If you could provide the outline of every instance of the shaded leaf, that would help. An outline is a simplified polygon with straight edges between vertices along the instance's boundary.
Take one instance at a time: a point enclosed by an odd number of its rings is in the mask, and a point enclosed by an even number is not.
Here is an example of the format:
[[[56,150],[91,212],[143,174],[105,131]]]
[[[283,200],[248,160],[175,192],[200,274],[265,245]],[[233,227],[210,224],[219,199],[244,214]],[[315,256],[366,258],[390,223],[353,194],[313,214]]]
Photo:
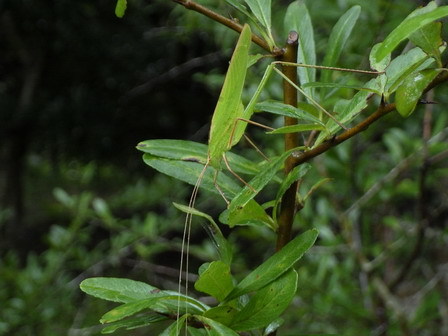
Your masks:
[[[251,180],[249,182],[250,187],[246,186],[234,197],[228,207],[230,212],[243,207],[261,191],[274,177],[277,172],[283,165],[284,160],[296,149],[294,149],[284,153],[279,157],[270,161],[264,166],[262,171]]]
[[[227,301],[259,289],[265,286],[276,279],[290,269],[304,254],[314,243],[318,236],[318,232],[316,229],[312,229],[298,236],[291,241],[254,270],[239,283],[226,299]]]
[[[194,208],[193,208],[173,202],[173,205],[178,209],[186,213],[187,213],[205,218],[209,224],[205,227],[207,232],[208,232],[216,246],[220,256],[221,261],[229,265],[231,264],[232,258],[232,248],[228,241],[226,240],[218,226],[211,216]]]
[[[240,335],[228,327],[212,319],[208,318],[204,316],[195,315],[194,317],[199,321],[203,323],[208,331],[208,335],[213,336],[238,336]]]
[[[233,227],[236,225],[263,226],[267,226],[275,231],[276,229],[276,224],[270,216],[266,212],[262,206],[252,199],[246,205],[241,208],[237,208],[233,211],[225,210],[220,216],[220,221],[225,224],[230,225],[228,226]]]
[[[281,127],[276,129],[272,131],[267,132],[267,134],[281,134],[292,133],[296,133],[315,130],[318,131],[323,131],[327,129],[322,125],[320,124],[296,124],[298,125],[293,125]]]
[[[336,66],[340,57],[342,51],[345,45],[359,16],[361,9],[359,5],[351,7],[345,14],[343,14],[333,28],[331,33],[329,39],[327,50],[323,63],[324,66]],[[331,71],[324,71],[322,74],[321,82],[329,82],[331,77]]]
[[[229,265],[221,261],[215,261],[208,264],[207,268],[202,272],[197,280],[194,285],[195,289],[199,291],[210,295],[214,297],[219,301],[221,301],[231,292],[234,287]]]
[[[159,322],[164,321],[168,319],[168,317],[160,315],[147,315],[141,316],[134,317],[119,321],[111,323],[102,329],[101,334],[109,334],[115,332],[116,330],[124,328],[124,329],[129,330],[147,326]]]
[[[266,286],[259,290],[256,294],[252,296],[247,304],[235,317],[231,325],[232,329],[239,331],[245,331],[265,327],[273,321],[287,308],[295,294],[297,289],[297,282],[298,276],[296,271],[292,269],[290,270]]]
[[[176,160],[195,162],[203,164],[207,163],[207,153],[208,147],[204,144],[196,142],[183,140],[157,139],[155,140],[148,140],[139,143],[136,148],[141,151],[158,157]],[[254,175],[259,172],[258,166],[251,161],[239,155],[230,152],[226,154],[229,163],[234,171],[241,173]]]
[[[127,0],[117,0],[117,1],[115,9],[115,15],[120,18],[121,18],[124,16],[127,6]]]
[[[203,172],[202,182],[200,187],[215,194],[219,194],[216,188],[215,183],[216,170],[212,167],[208,167],[203,174],[204,167],[202,164],[194,162],[174,160],[157,157],[149,154],[144,154],[143,159],[145,163],[160,172],[190,184],[195,185],[199,177]],[[222,173],[218,173],[216,181],[226,197],[231,198],[242,189],[234,179]]]
[[[297,63],[312,65],[316,65],[316,57],[314,35],[311,19],[307,8],[303,0],[292,2],[288,7],[285,17],[284,24],[285,30],[288,32],[294,29],[299,35],[299,42]],[[299,78],[302,85],[309,82],[316,82],[316,69],[299,67],[298,72]],[[312,97],[314,96],[314,91],[311,87],[305,90],[305,92]]]
[[[206,311],[203,315],[205,317],[209,318],[227,326],[229,326],[234,317],[238,312],[239,311],[235,308],[229,305],[219,305],[221,306],[214,307]]]
[[[255,108],[258,111],[263,111],[278,115],[286,116],[319,124],[323,125],[319,118],[315,117],[316,109],[314,106],[306,103],[302,103],[295,107],[291,105],[278,101],[272,100],[267,100],[257,104]]]

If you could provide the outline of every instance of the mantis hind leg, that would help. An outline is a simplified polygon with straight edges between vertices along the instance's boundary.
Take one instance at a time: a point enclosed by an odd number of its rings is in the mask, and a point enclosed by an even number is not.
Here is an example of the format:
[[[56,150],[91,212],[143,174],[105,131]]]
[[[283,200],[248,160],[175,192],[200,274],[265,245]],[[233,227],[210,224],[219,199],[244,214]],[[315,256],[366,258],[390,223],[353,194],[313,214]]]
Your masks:
[[[229,200],[227,198],[217,182],[218,174],[219,174],[219,170],[216,170],[214,176],[213,182],[215,187],[221,196],[227,204],[228,205],[230,204]]]
[[[229,171],[233,175],[241,182],[246,186],[253,192],[255,193],[257,191],[248,183],[234,171],[232,169],[229,164],[228,160],[225,154],[223,154],[223,160],[226,166]]]

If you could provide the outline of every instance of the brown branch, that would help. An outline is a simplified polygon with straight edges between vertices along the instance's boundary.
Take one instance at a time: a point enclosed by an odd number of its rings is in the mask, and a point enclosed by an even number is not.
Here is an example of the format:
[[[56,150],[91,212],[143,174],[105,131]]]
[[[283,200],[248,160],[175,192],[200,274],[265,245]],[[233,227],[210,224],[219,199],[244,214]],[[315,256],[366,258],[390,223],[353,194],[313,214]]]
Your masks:
[[[277,236],[277,250],[279,250],[291,240],[291,230],[294,217],[296,210],[296,197],[298,185],[298,181],[295,181],[289,188],[282,197],[280,213],[278,221],[279,226]],[[297,59],[298,39],[298,35],[296,31],[291,31],[288,37],[284,54],[281,60],[288,62],[293,62]],[[284,99],[284,103],[296,107],[298,97],[297,90],[288,81],[284,80],[283,83]],[[285,151],[298,147],[299,143],[297,133],[290,133],[284,135],[285,143]],[[297,84],[297,72],[296,68],[288,66],[282,66],[282,73],[293,83]],[[289,157],[285,162],[285,176],[294,168],[294,161],[293,157]],[[297,124],[297,118],[285,117],[284,122],[285,126],[293,125]]]
[[[193,1],[189,0],[171,0],[183,6],[187,9],[195,11],[201,14],[206,16],[215,21],[226,26],[235,31],[241,33],[243,26],[236,21],[232,19],[223,16]],[[285,52],[281,49],[275,48],[272,51],[267,42],[257,35],[252,33],[252,41],[259,46],[275,56],[281,56]]]
[[[294,167],[306,162],[345,141],[365,130],[373,123],[382,117],[396,109],[395,103],[382,105],[373,113],[365,119],[353,127],[345,131],[339,135],[332,138],[310,150],[302,153],[300,156],[295,157],[294,162]],[[425,93],[443,83],[448,81],[448,72],[442,73],[433,80],[424,91]]]

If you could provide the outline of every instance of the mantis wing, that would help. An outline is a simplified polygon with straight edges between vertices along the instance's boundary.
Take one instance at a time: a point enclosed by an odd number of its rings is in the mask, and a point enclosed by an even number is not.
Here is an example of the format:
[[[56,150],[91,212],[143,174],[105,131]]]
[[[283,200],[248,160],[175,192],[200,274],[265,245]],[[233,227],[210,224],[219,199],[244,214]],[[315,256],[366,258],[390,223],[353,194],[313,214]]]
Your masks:
[[[214,112],[211,124],[209,139],[209,152],[208,152],[210,164],[215,168],[219,169],[223,154],[231,148],[230,139],[231,139],[236,120],[242,115],[244,108],[241,101],[241,97],[247,71],[249,56],[249,50],[251,39],[251,31],[249,26],[245,25],[242,31],[231,59],[228,71],[226,75],[216,108]]]

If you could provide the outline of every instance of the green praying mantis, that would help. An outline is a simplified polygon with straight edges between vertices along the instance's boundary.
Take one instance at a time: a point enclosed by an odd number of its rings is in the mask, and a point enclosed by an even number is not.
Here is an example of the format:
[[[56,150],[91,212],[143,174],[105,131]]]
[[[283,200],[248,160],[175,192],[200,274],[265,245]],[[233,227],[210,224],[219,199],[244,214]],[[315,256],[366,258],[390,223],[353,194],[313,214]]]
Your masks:
[[[163,172],[176,177],[194,185],[188,206],[176,206],[187,213],[182,240],[180,268],[178,288],[179,294],[183,285],[182,270],[189,270],[189,243],[193,215],[205,217],[211,224],[209,228],[221,254],[221,260],[230,265],[231,257],[221,233],[212,219],[194,208],[200,186],[219,193],[227,203],[227,214],[220,219],[230,226],[238,225],[238,221],[257,219],[276,231],[276,216],[278,201],[290,181],[306,174],[306,169],[295,171],[293,175],[285,178],[286,184],[281,183],[271,216],[267,215],[263,207],[253,199],[276,175],[287,157],[294,154],[298,150],[308,150],[305,146],[289,150],[264,165],[262,169],[255,167],[248,161],[231,153],[231,149],[242,139],[249,123],[259,125],[251,120],[254,113],[260,111],[297,118],[301,123],[276,129],[260,125],[268,130],[270,134],[295,133],[311,131],[317,134],[313,144],[308,146],[316,146],[335,135],[338,130],[343,129],[367,106],[367,101],[375,94],[386,100],[394,91],[400,98],[400,87],[406,87],[406,80],[412,80],[415,73],[430,67],[433,61],[430,54],[416,47],[392,61],[380,56],[392,48],[387,38],[382,45],[373,47],[371,55],[371,66],[376,71],[369,71],[276,61],[271,62],[267,67],[254,94],[245,107],[242,101],[247,70],[253,63],[254,57],[250,56],[250,48],[252,32],[249,26],[245,25],[237,42],[211,122],[208,146],[192,143],[164,140],[147,141],[139,144],[138,148],[146,152],[144,159],[146,163]],[[289,79],[279,70],[278,66],[350,72],[375,76],[362,86],[353,86],[342,83],[306,83],[300,86]],[[259,102],[260,96],[273,73],[279,75],[299,92],[305,99],[296,106],[289,106],[277,101],[269,101]],[[359,91],[349,100],[339,100],[330,113],[312,93],[315,87],[330,89],[348,88]],[[395,46],[405,37],[413,32],[405,26],[390,34],[396,37]],[[436,69],[429,69],[423,78],[425,83],[418,83],[423,88],[438,73]],[[235,182],[222,173],[224,165],[245,187],[235,186]],[[414,92],[411,100],[413,105],[407,108],[409,114],[415,106],[421,92]],[[256,175],[248,182],[244,181],[238,174],[242,172]],[[177,317],[181,315],[181,299],[179,295]],[[188,295],[188,279],[185,279],[185,295]],[[188,314],[188,304],[182,310]],[[437,13],[432,16],[442,15],[447,10],[443,9],[443,13]],[[444,51],[444,46],[440,46],[440,51]],[[423,13],[424,21],[428,15]],[[212,168],[213,172],[209,172],[208,168]],[[409,20],[416,21],[412,16]]]
[[[189,244],[192,220],[192,216],[195,212],[194,208],[197,195],[208,166],[214,168],[213,185],[227,203],[230,211],[237,211],[247,205],[253,198],[274,176],[287,156],[292,155],[290,150],[269,164],[265,170],[251,181],[247,183],[233,170],[226,154],[241,140],[249,123],[261,125],[250,120],[256,109],[256,105],[263,90],[271,75],[275,72],[285,79],[309,101],[306,109],[315,111],[314,114],[290,107],[288,112],[283,105],[265,103],[264,107],[270,112],[296,116],[308,123],[285,127],[277,130],[262,125],[272,133],[291,133],[305,131],[320,131],[329,136],[330,132],[324,121],[324,116],[342,129],[346,127],[339,121],[310,95],[297,85],[284,76],[277,66],[309,67],[327,70],[357,72],[377,75],[381,72],[329,67],[274,61],[267,68],[253,96],[245,108],[242,102],[242,97],[247,70],[250,64],[250,57],[249,53],[252,33],[249,25],[245,25],[236,44],[216,107],[214,111],[211,123],[206,157],[199,159],[194,156],[183,157],[181,160],[190,164],[200,162],[203,166],[196,179],[188,206],[181,209],[187,212],[185,222],[182,242],[180,268],[188,270]],[[233,198],[231,202],[227,201],[226,192],[221,189],[217,174],[223,169],[223,162],[228,170],[246,186]],[[139,145],[140,149],[149,151],[147,147],[149,143],[145,142]],[[182,270],[179,277],[179,292],[181,291],[182,279]],[[188,295],[188,281],[185,281],[185,294]]]

